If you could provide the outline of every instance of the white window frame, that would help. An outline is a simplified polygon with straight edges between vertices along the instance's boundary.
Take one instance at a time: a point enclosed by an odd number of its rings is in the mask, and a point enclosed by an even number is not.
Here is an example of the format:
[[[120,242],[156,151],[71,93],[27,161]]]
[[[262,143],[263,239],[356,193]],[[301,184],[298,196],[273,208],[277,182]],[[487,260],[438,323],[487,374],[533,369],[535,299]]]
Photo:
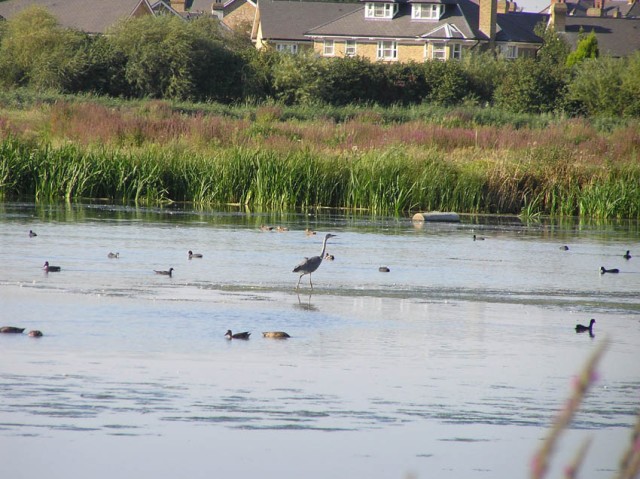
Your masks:
[[[325,39],[323,42],[323,56],[334,56],[335,54],[335,41],[333,40],[329,40]]]
[[[516,45],[512,45],[506,44],[508,45],[501,45],[500,48],[500,53],[507,59],[514,59],[518,58],[518,46]]]
[[[357,44],[356,40],[346,40],[345,43],[345,56],[356,56],[357,52]]]
[[[458,43],[453,43],[451,44],[450,57],[452,59],[456,59],[458,60],[462,58],[462,44]]]
[[[431,52],[430,59],[435,60],[441,60],[443,61],[447,59],[447,47],[446,43],[442,42],[435,42],[431,44]]]
[[[376,56],[377,60],[382,60],[389,61],[398,59],[398,50],[396,41],[378,41],[377,46],[377,54]]]
[[[277,51],[281,53],[298,54],[298,44],[296,43],[276,43],[276,51]]]
[[[442,15],[444,11],[444,5],[440,4],[412,4],[412,19],[429,20],[439,20]]]
[[[384,19],[392,19],[398,11],[399,6],[395,3],[366,2],[365,11],[365,18]]]

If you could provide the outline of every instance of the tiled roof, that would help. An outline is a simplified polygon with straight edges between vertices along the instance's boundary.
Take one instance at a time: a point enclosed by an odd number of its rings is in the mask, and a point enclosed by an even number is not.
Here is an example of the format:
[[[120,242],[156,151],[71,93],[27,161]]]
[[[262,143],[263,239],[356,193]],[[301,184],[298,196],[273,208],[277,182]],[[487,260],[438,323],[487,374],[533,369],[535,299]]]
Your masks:
[[[411,7],[407,5],[400,5],[398,14],[392,20],[378,19],[366,19],[364,13],[364,7],[323,25],[310,29],[307,33],[311,36],[351,36],[377,38],[420,38],[448,24],[453,25],[463,38],[474,38],[474,33],[467,22],[459,5],[447,5],[444,14],[440,20],[411,20]],[[460,0],[462,4],[467,0]]]
[[[55,16],[61,25],[91,33],[103,33],[120,19],[128,17],[141,0],[111,0],[99,1],[77,0],[8,0],[0,3],[0,15],[6,19],[10,19],[19,12],[32,5],[42,6]]]
[[[583,17],[574,17],[568,16],[566,19],[566,28],[565,37],[570,44],[575,48],[581,30],[585,33],[595,32],[598,43],[600,54],[616,56],[628,56],[635,52],[640,50],[640,18]]]
[[[602,9],[603,13],[603,16],[614,16],[615,13],[619,13],[621,17],[635,18],[640,17],[640,1],[636,1],[630,4],[627,0],[604,0]],[[593,0],[565,0],[568,8],[568,16],[587,16],[587,10],[594,7],[595,1]],[[544,11],[548,13],[548,7]]]
[[[310,40],[304,36],[305,32],[312,28],[348,14],[356,10],[360,11],[361,17],[365,16],[362,12],[363,6],[355,3],[302,2],[260,0],[259,5],[262,34],[265,39],[292,40]]]
[[[516,12],[497,15],[497,24],[496,41],[524,42],[527,43],[541,43],[543,39],[533,33],[536,25],[542,23],[546,26],[549,16],[545,14]]]

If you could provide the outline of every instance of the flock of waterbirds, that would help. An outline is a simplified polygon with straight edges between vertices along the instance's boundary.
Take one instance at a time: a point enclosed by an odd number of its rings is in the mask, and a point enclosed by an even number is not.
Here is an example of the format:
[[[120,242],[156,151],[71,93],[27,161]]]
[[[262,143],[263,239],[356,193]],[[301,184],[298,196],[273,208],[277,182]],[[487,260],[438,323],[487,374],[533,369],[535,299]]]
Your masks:
[[[324,238],[320,255],[305,258],[302,262],[295,266],[292,272],[300,274],[295,289],[298,290],[303,276],[308,274],[310,287],[313,291],[311,274],[316,271],[324,260],[335,260],[334,256],[326,252],[327,241],[337,236],[328,232]],[[588,327],[578,323],[575,327],[576,333],[589,332],[590,337],[594,337],[593,328],[596,321],[592,318]],[[262,332],[264,338],[285,339],[290,337],[286,332],[280,331]],[[251,334],[250,332],[233,333],[229,329],[225,335],[229,340],[234,339],[248,340]],[[25,328],[11,326],[0,327],[0,333],[22,334]],[[284,232],[289,231],[287,227],[262,225],[259,230],[267,232],[271,231]],[[46,273],[53,272],[59,272],[63,269],[59,266],[50,265],[46,260],[42,268]],[[171,267],[167,270],[154,270],[155,274],[171,277],[175,268]],[[621,272],[618,268],[606,268],[602,265],[600,269],[601,274],[609,273],[613,274]],[[188,259],[203,258],[203,254],[188,250]],[[27,334],[32,337],[40,337],[44,334],[38,330],[32,330]],[[107,256],[111,259],[119,259],[119,253],[109,252]],[[317,233],[310,229],[303,230],[307,236],[313,236]],[[379,272],[391,272],[387,266],[379,266]],[[627,260],[631,259],[630,249],[622,257]],[[473,242],[486,239],[473,234]],[[33,230],[29,230],[29,238],[38,236]],[[566,244],[559,248],[564,251],[570,250]]]
[[[326,253],[326,248],[327,240],[337,236],[333,234],[327,233],[323,241],[321,254],[318,256],[307,257],[292,270],[300,275],[296,287],[298,291],[301,279],[305,275],[309,275],[309,283],[312,290],[313,286],[311,279],[311,274],[317,270],[323,260],[335,260],[333,255]],[[269,332],[263,332],[263,337],[275,339],[288,339],[290,335],[282,331],[271,331]],[[225,335],[229,339],[249,339],[251,332],[232,333],[229,329]],[[62,272],[62,266],[50,265],[48,260],[44,262],[43,269],[45,273]],[[20,328],[12,326],[0,327],[0,333],[5,333],[22,334],[25,328]],[[260,228],[261,231],[274,231],[283,232],[288,231],[288,228],[278,226],[275,228],[263,225]],[[175,268],[171,267],[167,270],[154,270],[155,274],[172,277]],[[205,256],[200,253],[195,253],[191,250],[188,250],[188,259],[199,259]],[[109,252],[106,256],[110,259],[119,259],[120,255],[119,252]],[[44,334],[38,330],[34,330],[27,333],[33,337],[40,337]],[[305,233],[308,236],[317,235],[315,231],[306,228]],[[38,235],[33,230],[29,230],[29,237],[35,237]],[[388,271],[387,267],[381,267],[380,272],[384,268]]]

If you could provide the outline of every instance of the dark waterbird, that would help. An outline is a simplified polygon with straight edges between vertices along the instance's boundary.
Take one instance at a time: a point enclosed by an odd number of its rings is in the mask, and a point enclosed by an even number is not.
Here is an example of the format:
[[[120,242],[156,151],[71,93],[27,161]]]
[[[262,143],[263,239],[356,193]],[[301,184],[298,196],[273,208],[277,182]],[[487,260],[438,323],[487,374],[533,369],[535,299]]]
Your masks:
[[[390,272],[390,268],[389,268],[386,266],[380,266],[379,268],[379,272],[387,273]]]
[[[172,275],[172,271],[175,269],[171,267],[169,270],[154,270],[155,273],[161,275],[166,275],[171,277]]]
[[[615,268],[610,269],[606,269],[606,268],[602,266],[600,269],[600,274],[611,273],[619,273],[619,269]]]
[[[559,249],[564,251],[568,251],[569,249],[570,248],[566,245],[564,245],[559,248]]]
[[[3,326],[5,327],[0,327],[0,333],[15,334],[22,334],[25,328],[21,328],[10,326]]]
[[[29,330],[28,336],[33,337],[42,337],[43,335],[43,333],[39,330],[31,330],[30,332]]]
[[[56,266],[50,265],[48,261],[46,261],[43,266],[44,271],[47,272],[59,272],[61,271],[61,267],[60,266]]]
[[[188,252],[188,257],[189,259],[196,258],[203,258],[203,254],[195,253],[193,253],[190,249]]]
[[[231,330],[228,330],[225,335],[228,339],[241,339],[245,340],[249,339],[251,333],[249,332],[245,332],[237,333],[233,334]]]
[[[624,253],[623,258],[625,258],[627,260],[631,259],[630,250],[627,250],[625,254]]]
[[[119,254],[118,252],[114,253],[113,252],[109,252],[107,256],[111,259],[117,259],[119,258]]]
[[[37,235],[34,231],[30,230],[29,231],[29,237],[36,237]]]
[[[485,240],[485,238],[480,236],[477,236],[475,233],[473,236],[473,240],[476,241],[481,241]]]
[[[595,324],[596,320],[592,318],[588,327],[581,324],[576,324],[575,329],[576,333],[581,333],[586,332],[588,331],[591,335],[593,331],[593,325]]]
[[[301,279],[305,274],[309,274],[309,280],[311,289],[313,289],[311,278],[311,273],[315,272],[321,264],[323,259],[325,255],[326,245],[328,239],[337,236],[333,234],[327,233],[323,241],[322,250],[319,256],[315,256],[307,258],[294,268],[292,272],[300,274],[296,288],[298,290]]]

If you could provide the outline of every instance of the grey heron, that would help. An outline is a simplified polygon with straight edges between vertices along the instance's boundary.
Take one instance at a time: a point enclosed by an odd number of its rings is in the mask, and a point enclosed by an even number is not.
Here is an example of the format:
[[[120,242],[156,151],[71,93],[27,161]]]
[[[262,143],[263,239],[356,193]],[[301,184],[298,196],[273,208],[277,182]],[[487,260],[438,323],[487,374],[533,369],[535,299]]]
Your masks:
[[[327,233],[323,241],[322,250],[320,255],[307,258],[294,268],[293,272],[300,274],[296,289],[298,289],[302,276],[308,273],[311,289],[313,289],[311,278],[311,273],[316,271],[320,265],[325,255],[326,245],[328,239],[337,236],[333,234]]]

